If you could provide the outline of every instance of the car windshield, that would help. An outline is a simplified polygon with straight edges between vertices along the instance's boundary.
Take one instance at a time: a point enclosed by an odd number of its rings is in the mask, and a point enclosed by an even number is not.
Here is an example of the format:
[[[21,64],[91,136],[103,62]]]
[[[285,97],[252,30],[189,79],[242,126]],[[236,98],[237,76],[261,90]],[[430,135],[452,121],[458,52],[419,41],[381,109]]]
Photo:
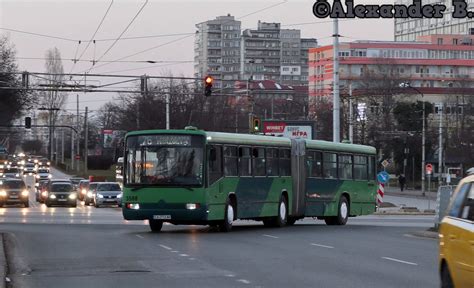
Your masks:
[[[23,181],[4,181],[2,185],[1,184],[1,188],[6,189],[24,189],[25,187],[25,185]]]
[[[97,184],[89,184],[88,187],[89,191],[90,189],[91,191],[96,189],[97,188]]]
[[[98,191],[121,191],[120,186],[118,184],[112,183],[110,184],[102,184],[98,185],[97,190]]]
[[[49,173],[49,170],[45,169],[40,169],[39,168],[38,173]]]
[[[203,177],[203,140],[201,136],[181,135],[151,135],[147,136],[141,136],[129,137],[127,141],[127,146],[128,150],[127,157],[127,184],[175,185],[186,185],[191,186],[202,185]]]
[[[73,184],[77,184],[83,179],[79,178],[72,178],[70,179]]]
[[[71,192],[72,190],[72,186],[70,184],[66,183],[58,183],[56,184],[52,184],[51,187],[51,192]]]
[[[19,169],[15,168],[6,168],[8,169],[4,169],[4,173],[19,173]]]

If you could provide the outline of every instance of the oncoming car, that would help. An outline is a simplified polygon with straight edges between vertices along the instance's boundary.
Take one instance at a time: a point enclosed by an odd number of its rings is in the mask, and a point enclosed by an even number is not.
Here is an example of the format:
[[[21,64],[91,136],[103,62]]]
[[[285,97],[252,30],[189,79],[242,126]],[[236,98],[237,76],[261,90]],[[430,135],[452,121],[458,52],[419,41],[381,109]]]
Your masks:
[[[77,193],[73,190],[73,186],[71,183],[63,182],[59,182],[55,183],[51,183],[48,187],[47,196],[45,200],[46,207],[50,207],[53,205],[58,205],[76,207],[77,205]]]
[[[23,180],[19,179],[5,179],[0,181],[0,207],[2,207],[6,204],[22,204],[26,207],[29,207],[29,193]]]
[[[450,206],[447,211],[447,216],[444,217],[440,225],[439,234],[439,269],[442,285],[442,287],[474,287],[474,174],[461,180],[451,200]]]
[[[95,191],[93,199],[94,206],[98,208],[103,205],[116,205],[121,206],[122,192],[119,184],[114,182],[98,182]]]

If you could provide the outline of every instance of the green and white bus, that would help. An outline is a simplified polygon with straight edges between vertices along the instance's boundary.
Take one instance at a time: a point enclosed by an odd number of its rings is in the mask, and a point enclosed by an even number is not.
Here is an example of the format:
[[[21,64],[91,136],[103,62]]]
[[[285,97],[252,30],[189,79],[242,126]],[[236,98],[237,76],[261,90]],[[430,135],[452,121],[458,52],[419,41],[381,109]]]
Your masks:
[[[184,130],[150,130],[129,132],[126,136],[126,147],[124,163],[123,215],[126,220],[149,220],[151,231],[160,231],[164,222],[175,224],[197,224],[216,226],[222,231],[230,231],[234,220],[241,219],[261,221],[267,226],[282,226],[294,224],[296,220],[306,217],[316,217],[323,220],[329,225],[345,225],[349,217],[373,213],[376,208],[375,158],[376,152],[374,147],[314,140],[292,139],[257,135],[209,132],[190,127]]]

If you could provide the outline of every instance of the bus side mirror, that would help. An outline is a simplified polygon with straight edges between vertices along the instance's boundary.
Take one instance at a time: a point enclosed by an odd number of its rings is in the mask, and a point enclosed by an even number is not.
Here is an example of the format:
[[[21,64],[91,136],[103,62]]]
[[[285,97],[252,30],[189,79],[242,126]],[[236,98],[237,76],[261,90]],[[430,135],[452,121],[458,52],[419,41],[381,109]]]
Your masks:
[[[209,157],[210,161],[216,161],[217,155],[216,150],[215,148],[211,148],[210,150],[210,154]]]

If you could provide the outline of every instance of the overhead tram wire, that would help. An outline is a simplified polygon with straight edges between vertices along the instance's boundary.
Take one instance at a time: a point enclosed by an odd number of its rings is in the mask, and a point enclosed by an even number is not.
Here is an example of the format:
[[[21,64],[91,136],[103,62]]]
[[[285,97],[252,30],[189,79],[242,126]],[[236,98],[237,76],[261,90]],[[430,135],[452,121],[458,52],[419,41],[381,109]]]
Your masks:
[[[100,22],[97,27],[90,40],[80,55],[79,58],[73,57],[76,59],[69,73],[70,74],[71,74],[76,64],[82,57],[87,50],[90,45],[93,41],[97,33],[102,25],[112,6],[114,2],[114,0],[111,0],[111,2],[108,7]],[[80,40],[79,43],[80,45]]]
[[[77,42],[81,40],[62,37],[49,35],[39,33],[31,32],[8,28],[0,27],[0,30],[10,31],[13,32],[25,34],[32,35],[40,37],[50,38],[55,39],[67,41],[72,42]]]
[[[195,35],[195,33],[190,33],[190,34],[180,38],[169,41],[140,51],[117,59],[116,60],[109,63],[105,63],[101,65],[95,66],[94,69],[96,69],[110,64],[114,62],[126,59],[155,49],[183,40]],[[253,12],[249,13],[237,18],[237,19],[241,19],[261,12],[275,7],[284,4],[288,2],[288,0],[285,0],[285,1],[274,4],[258,10]],[[89,71],[91,70],[86,70],[79,73],[84,73]],[[227,22],[230,23],[231,21]]]

